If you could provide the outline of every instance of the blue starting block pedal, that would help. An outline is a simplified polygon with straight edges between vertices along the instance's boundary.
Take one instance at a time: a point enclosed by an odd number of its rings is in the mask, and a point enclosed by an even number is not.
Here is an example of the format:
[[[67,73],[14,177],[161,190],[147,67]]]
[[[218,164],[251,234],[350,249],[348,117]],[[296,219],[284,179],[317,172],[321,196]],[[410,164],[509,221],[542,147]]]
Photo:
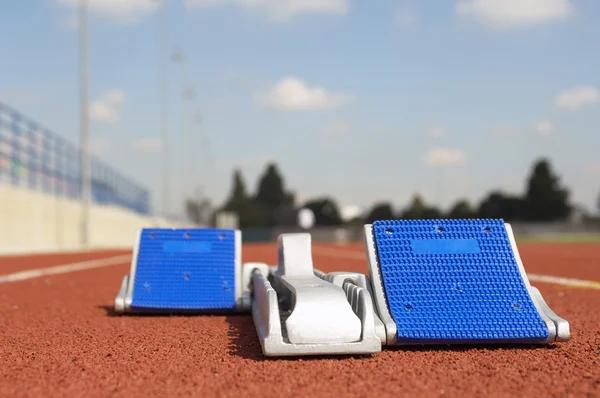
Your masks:
[[[531,286],[521,261],[510,225],[498,219],[480,219],[476,220],[411,220],[377,221],[370,225],[365,225],[365,240],[368,256],[373,299],[379,317],[385,326],[385,345],[434,344],[511,343],[545,344],[570,339],[569,323],[558,316],[547,306],[538,290]]]
[[[237,230],[198,228],[196,229],[143,229],[139,231],[133,254],[130,273],[124,277],[120,291],[115,301],[115,311],[120,313],[131,312],[135,313],[148,312],[229,312],[250,311],[250,286],[251,272],[255,269],[268,273],[267,264],[250,263],[241,266],[241,232]]]

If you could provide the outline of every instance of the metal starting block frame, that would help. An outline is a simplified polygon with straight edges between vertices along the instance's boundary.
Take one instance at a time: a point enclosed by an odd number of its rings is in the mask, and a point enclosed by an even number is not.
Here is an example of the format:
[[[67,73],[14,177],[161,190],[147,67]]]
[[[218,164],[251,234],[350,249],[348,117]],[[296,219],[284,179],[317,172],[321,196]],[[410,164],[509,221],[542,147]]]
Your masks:
[[[327,275],[313,268],[311,252],[311,237],[309,233],[281,234],[278,239],[278,263],[276,267],[271,267],[268,275],[256,270],[252,273],[253,287],[252,315],[263,352],[267,356],[283,356],[341,354],[368,354],[380,352],[384,333],[383,326],[376,316],[373,303],[364,280],[364,275],[351,273],[339,273]]]

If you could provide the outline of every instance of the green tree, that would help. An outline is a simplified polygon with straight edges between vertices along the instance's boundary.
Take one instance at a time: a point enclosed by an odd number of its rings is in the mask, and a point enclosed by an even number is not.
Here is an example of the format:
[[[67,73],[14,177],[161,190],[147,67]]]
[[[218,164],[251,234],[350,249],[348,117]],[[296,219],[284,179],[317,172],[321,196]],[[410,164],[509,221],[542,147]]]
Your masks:
[[[448,213],[446,218],[457,219],[468,219],[476,217],[476,211],[472,207],[468,200],[462,199],[456,202],[452,207]]]
[[[435,207],[426,205],[423,199],[420,194],[415,194],[412,199],[411,203],[408,208],[403,211],[400,216],[401,219],[437,219],[442,217],[442,212]]]
[[[522,198],[515,196],[506,195],[499,191],[492,191],[480,204],[477,213],[478,217],[483,218],[499,218],[509,221],[523,220],[524,211],[524,203]]]
[[[379,202],[374,205],[365,218],[365,223],[371,224],[375,221],[380,220],[391,220],[395,219],[393,209],[391,204],[386,202]]]
[[[211,205],[209,200],[205,199],[201,200],[191,199],[187,199],[185,203],[186,214],[189,221],[197,225],[202,225],[206,224],[210,221]]]
[[[338,205],[333,199],[327,197],[308,200],[303,207],[310,209],[314,213],[316,226],[334,226],[341,225],[342,221]]]
[[[553,171],[549,160],[543,158],[535,162],[527,184],[527,191],[524,200],[524,216],[527,220],[536,221],[550,221],[566,219],[570,215],[572,208],[569,202],[569,191],[560,185],[560,179]]]
[[[438,219],[443,218],[443,215],[442,211],[438,208],[433,206],[429,206],[427,207],[426,207],[423,214],[423,218],[426,219]]]
[[[259,180],[258,187],[255,198],[258,203],[270,209],[274,209],[285,203],[286,197],[286,193],[284,187],[284,182],[282,176],[281,176],[277,167],[274,163],[269,163],[265,171],[261,176]]]
[[[233,180],[233,185],[230,193],[222,210],[233,212],[237,214],[239,219],[239,224],[241,228],[256,227],[264,226],[268,222],[267,217],[262,208],[255,203],[253,199],[247,194],[246,187],[241,171],[238,169],[234,171]]]
[[[237,169],[234,171],[233,182],[233,186],[230,194],[227,200],[225,205],[225,209],[232,211],[249,200],[249,197],[246,190],[246,186],[243,178],[241,170]]]
[[[272,226],[276,224],[276,220],[275,213],[280,207],[285,206],[293,205],[295,201],[295,195],[290,192],[286,192],[283,178],[280,173],[275,163],[269,163],[259,180],[256,194],[254,200],[259,212],[263,214],[265,218],[264,226]]]
[[[425,204],[423,199],[420,194],[415,194],[412,198],[411,204],[406,209],[401,212],[400,218],[405,219],[422,219],[424,212],[425,208]]]

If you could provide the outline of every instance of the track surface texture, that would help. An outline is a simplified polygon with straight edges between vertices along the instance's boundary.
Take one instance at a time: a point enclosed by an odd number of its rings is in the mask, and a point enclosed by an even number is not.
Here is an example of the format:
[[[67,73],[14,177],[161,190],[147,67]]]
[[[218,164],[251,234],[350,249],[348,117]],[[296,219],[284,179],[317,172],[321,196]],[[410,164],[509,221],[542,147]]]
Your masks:
[[[597,287],[581,288],[533,281],[552,309],[571,323],[571,342],[542,347],[526,346],[508,346],[384,348],[380,354],[368,356],[268,359],[263,357],[251,315],[211,316],[116,316],[112,309],[122,278],[129,271],[129,264],[122,264],[0,284],[0,396],[88,397],[105,396],[195,396],[246,397],[313,396],[317,397],[382,396],[479,396],[492,397],[533,396],[600,397],[600,291]],[[600,244],[557,244],[521,243],[519,247],[527,273],[600,281]],[[366,258],[362,244],[339,246],[314,243],[313,248],[314,266],[324,271],[344,270],[367,272]],[[28,257],[0,257],[0,274],[120,255],[123,251],[74,255],[39,255]],[[243,261],[262,261],[275,264],[277,251],[274,245],[252,244],[243,247]]]

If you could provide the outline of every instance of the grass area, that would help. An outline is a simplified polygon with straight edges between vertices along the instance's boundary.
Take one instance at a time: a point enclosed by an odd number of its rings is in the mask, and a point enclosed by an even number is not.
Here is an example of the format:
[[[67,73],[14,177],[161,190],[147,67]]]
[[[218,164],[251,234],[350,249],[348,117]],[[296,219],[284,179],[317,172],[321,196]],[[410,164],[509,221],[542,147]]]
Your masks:
[[[561,243],[600,243],[600,233],[557,233],[555,234],[525,235],[519,235],[515,237],[518,242],[538,242]]]

